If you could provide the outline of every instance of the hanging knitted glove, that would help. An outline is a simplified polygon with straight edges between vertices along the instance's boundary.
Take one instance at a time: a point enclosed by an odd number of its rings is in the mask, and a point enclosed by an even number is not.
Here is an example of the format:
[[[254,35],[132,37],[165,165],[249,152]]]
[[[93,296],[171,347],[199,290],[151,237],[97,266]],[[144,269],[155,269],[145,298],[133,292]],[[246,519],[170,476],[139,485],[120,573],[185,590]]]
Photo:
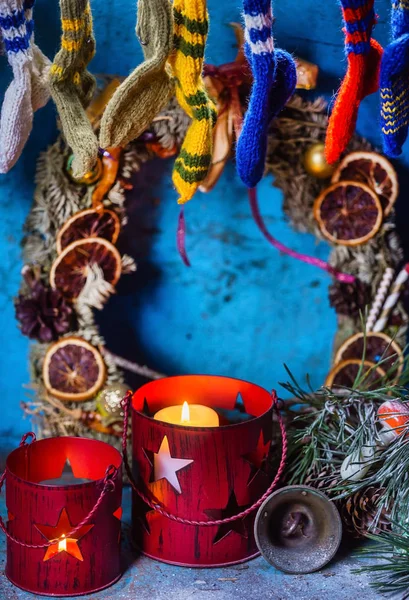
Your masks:
[[[156,115],[163,109],[174,94],[174,84],[169,67],[166,63],[173,46],[173,19],[172,8],[169,0],[139,0],[136,33],[143,46],[145,61],[135,69],[133,73],[119,86],[107,106],[102,117],[100,133],[100,146],[104,148],[111,146],[117,147],[124,146],[139,136],[150,124]]]
[[[409,4],[407,0],[392,0],[392,6],[391,21],[393,41],[385,49],[381,64],[380,84],[381,106],[381,121],[384,152],[391,157],[396,157],[401,154],[403,145],[408,135],[409,115]]]
[[[174,19],[175,23],[174,50],[169,59],[173,74],[176,80],[176,96],[180,105],[192,119],[180,152],[175,162],[172,179],[175,186],[180,196],[178,203],[183,204],[192,198],[198,187],[205,177],[209,168],[212,157],[212,133],[217,117],[215,105],[206,92],[202,77],[202,71],[205,45],[208,28],[208,19],[206,7],[206,0],[174,0]]]
[[[0,0],[0,34],[1,44],[7,55],[9,63],[13,71],[13,79],[5,94],[0,119],[0,173],[6,173],[12,168],[19,158],[32,129],[33,112],[45,105],[50,97],[46,77],[50,62],[33,42],[33,25],[32,14],[33,0]]]
[[[238,173],[244,184],[250,188],[254,188],[263,176],[267,144],[268,127],[271,121],[282,109],[295,90],[296,80],[296,66],[291,56],[285,51],[280,49],[274,50],[274,44],[272,30],[271,0],[243,0],[246,46],[246,54],[253,73],[253,84],[248,107],[241,132],[236,145],[236,160]]]
[[[95,53],[95,40],[93,36],[92,21],[89,0],[60,0],[62,32],[61,47],[55,58],[50,70],[50,81],[51,93],[59,114],[64,135],[74,155],[72,166],[74,177],[82,177],[94,167],[98,154],[98,142],[85,110],[93,94],[95,86],[95,80],[86,68]]]
[[[345,150],[355,130],[359,106],[364,97],[378,90],[380,63],[383,50],[379,44],[371,38],[373,27],[376,21],[374,9],[374,0],[340,0],[345,24],[345,47],[348,64],[347,71],[340,88],[329,120],[326,138],[326,158],[329,163],[335,163]]]

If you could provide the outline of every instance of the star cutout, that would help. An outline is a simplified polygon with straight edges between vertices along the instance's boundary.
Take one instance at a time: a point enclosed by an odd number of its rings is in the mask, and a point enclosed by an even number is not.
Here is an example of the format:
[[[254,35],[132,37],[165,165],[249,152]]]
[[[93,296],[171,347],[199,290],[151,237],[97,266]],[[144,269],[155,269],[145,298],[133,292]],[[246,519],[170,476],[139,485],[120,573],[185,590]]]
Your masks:
[[[238,392],[235,403],[234,408],[234,410],[236,410],[241,413],[246,413],[245,404],[244,406],[244,401],[240,392]]]
[[[136,519],[139,523],[141,528],[144,529],[149,536],[151,533],[149,522],[146,515],[154,511],[138,497],[133,500],[133,519]]]
[[[86,483],[92,481],[91,479],[87,479],[78,477],[77,476],[68,458],[67,458],[65,462],[60,477],[46,480],[39,481],[44,485],[59,485],[57,486],[68,485]]]
[[[166,479],[178,494],[182,493],[178,477],[177,472],[183,469],[195,461],[191,459],[173,458],[170,453],[169,444],[167,436],[164,436],[157,454],[150,451],[144,450],[145,455],[152,467],[152,472],[151,483],[156,482],[162,479]]]
[[[242,455],[242,458],[251,465],[251,470],[247,486],[253,481],[260,471],[264,472],[263,467],[265,465],[271,445],[271,440],[267,441],[267,443],[264,442],[264,437],[263,430],[260,430],[260,432],[256,448],[252,451],[246,454]]]
[[[239,506],[233,489],[230,496],[226,507],[221,509],[205,509],[204,512],[212,520],[224,519],[235,515],[247,509],[251,505]],[[246,516],[244,518],[220,525],[216,534],[213,540],[213,544],[217,543],[231,533],[234,532],[244,538],[248,538],[248,529],[246,521]]]
[[[42,561],[47,561],[61,552],[64,552],[83,562],[83,557],[77,542],[90,531],[94,526],[93,524],[82,526],[79,531],[72,535],[74,536],[66,539],[65,534],[69,533],[74,527],[70,521],[66,510],[64,507],[60,514],[57,524],[54,526],[34,524],[38,531],[49,541],[59,540],[48,547],[45,555]]]

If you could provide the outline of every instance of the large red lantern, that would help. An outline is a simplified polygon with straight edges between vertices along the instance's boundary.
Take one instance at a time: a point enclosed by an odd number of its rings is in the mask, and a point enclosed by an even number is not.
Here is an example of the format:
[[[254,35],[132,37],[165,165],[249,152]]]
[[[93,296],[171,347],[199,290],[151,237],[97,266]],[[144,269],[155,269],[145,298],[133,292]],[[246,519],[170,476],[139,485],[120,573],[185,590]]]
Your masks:
[[[20,446],[8,456],[5,471],[0,482],[6,481],[7,526],[2,520],[0,524],[7,537],[7,559],[6,574],[9,580],[19,587],[37,594],[60,596],[79,595],[97,591],[110,585],[121,576],[120,563],[120,532],[122,481],[122,459],[119,452],[104,442],[88,439],[69,437],[52,438],[36,441],[34,434],[27,434],[35,439],[29,445],[25,435]]]
[[[153,381],[141,387],[132,397],[132,436],[133,470],[130,474],[134,486],[133,507],[133,531],[135,540],[144,554],[159,560],[178,565],[200,567],[227,565],[244,561],[258,554],[253,532],[255,511],[275,486],[284,468],[286,448],[285,437],[279,470],[271,484],[269,452],[272,440],[273,412],[276,397],[257,385],[230,378],[211,376],[180,376]],[[173,422],[175,413],[180,415],[184,401],[192,406],[194,417],[183,423]],[[200,426],[211,421],[214,410],[218,414],[219,426]],[[240,419],[231,420],[231,411],[241,406]],[[130,392],[123,403],[126,419],[131,397]],[[285,429],[279,416],[282,434]]]

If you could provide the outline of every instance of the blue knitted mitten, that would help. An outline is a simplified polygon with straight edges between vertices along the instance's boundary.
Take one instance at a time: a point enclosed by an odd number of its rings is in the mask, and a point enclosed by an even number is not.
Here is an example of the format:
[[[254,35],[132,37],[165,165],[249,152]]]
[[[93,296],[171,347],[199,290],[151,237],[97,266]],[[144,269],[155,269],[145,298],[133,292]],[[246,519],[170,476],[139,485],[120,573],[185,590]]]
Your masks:
[[[282,109],[287,101],[294,91],[296,82],[296,68],[292,57],[286,52],[280,49],[274,50],[274,45],[272,31],[272,16],[270,0],[243,0],[244,18],[245,22],[246,54],[252,70],[253,78],[253,84],[248,107],[241,132],[236,145],[236,154],[237,170],[242,181],[249,188],[255,187],[263,176],[266,152],[268,127],[271,121]]]
[[[392,158],[401,155],[403,145],[408,135],[409,116],[409,0],[393,0],[391,18],[392,35],[393,41],[385,49],[381,65],[380,83],[381,105],[381,121],[384,153]]]

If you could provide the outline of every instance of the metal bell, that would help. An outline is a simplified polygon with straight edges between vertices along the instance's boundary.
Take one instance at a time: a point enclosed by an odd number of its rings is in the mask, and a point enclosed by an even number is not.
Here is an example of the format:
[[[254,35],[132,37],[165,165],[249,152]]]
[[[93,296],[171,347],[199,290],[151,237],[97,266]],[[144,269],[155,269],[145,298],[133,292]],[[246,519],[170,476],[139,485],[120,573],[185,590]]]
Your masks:
[[[303,574],[319,570],[333,558],[339,547],[342,536],[342,525],[340,516],[336,507],[322,492],[308,486],[300,485],[295,485],[282,488],[271,494],[260,507],[255,520],[255,537],[257,545],[263,557],[276,568],[287,573]]]

